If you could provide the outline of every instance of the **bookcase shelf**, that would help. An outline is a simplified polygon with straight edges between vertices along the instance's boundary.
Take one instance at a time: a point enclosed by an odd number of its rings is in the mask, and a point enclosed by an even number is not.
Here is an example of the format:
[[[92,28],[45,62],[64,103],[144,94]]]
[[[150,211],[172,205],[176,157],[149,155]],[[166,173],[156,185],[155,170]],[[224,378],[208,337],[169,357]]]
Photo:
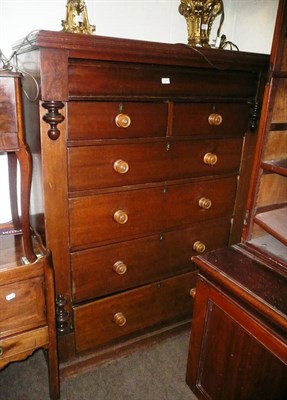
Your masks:
[[[287,205],[286,207],[268,211],[260,213],[255,216],[254,220],[260,227],[280,241],[285,245],[287,245]]]
[[[287,158],[283,159],[266,161],[263,161],[261,165],[261,166],[264,170],[273,172],[286,177],[287,175]]]

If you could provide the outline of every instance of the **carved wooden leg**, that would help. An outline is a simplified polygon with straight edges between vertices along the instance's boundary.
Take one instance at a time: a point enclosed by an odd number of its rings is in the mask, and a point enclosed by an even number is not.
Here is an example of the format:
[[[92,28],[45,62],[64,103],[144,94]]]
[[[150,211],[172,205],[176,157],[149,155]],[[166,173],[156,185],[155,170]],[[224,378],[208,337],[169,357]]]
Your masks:
[[[17,195],[17,158],[15,152],[8,152],[7,155],[8,164],[9,184],[10,203],[13,227],[14,229],[19,230],[21,229],[21,224],[19,216],[18,208]]]
[[[32,159],[30,153],[26,147],[21,147],[16,153],[19,161],[21,182],[21,215],[22,229],[22,233],[24,252],[26,257],[30,263],[33,263],[37,258],[33,250],[30,227],[29,211],[30,205],[30,193],[31,189],[32,169]]]

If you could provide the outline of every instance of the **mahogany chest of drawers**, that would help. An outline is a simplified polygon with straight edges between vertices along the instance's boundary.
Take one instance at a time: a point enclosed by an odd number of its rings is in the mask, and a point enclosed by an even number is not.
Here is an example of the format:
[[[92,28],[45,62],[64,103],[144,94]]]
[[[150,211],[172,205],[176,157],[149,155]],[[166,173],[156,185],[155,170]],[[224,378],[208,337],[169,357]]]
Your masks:
[[[256,121],[268,63],[267,56],[207,49],[191,49],[184,45],[177,45],[43,31],[29,37],[29,43],[18,47],[17,62],[38,80],[41,89],[39,102],[27,103],[27,130],[34,163],[32,215],[36,229],[43,235],[52,254],[56,277],[57,307],[57,321],[61,362],[77,363],[117,344],[186,323],[191,318],[193,301],[189,291],[195,286],[197,272],[190,258],[206,250],[222,247],[239,240],[243,224],[250,170],[256,141]],[[26,90],[32,94],[35,89],[27,84]]]

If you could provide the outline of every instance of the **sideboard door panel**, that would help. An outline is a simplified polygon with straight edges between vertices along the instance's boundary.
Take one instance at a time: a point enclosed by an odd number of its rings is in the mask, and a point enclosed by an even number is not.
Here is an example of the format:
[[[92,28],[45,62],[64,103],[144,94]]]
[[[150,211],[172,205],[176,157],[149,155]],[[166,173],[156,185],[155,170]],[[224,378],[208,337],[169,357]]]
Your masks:
[[[209,399],[224,400],[228,399],[249,400],[275,399],[280,400],[286,399],[287,389],[286,377],[287,373],[287,364],[286,346],[282,345],[281,337],[275,334],[263,323],[255,319],[241,306],[204,279],[199,279],[197,286],[197,296],[194,314],[194,322],[190,345],[187,373],[187,382],[199,399]]]

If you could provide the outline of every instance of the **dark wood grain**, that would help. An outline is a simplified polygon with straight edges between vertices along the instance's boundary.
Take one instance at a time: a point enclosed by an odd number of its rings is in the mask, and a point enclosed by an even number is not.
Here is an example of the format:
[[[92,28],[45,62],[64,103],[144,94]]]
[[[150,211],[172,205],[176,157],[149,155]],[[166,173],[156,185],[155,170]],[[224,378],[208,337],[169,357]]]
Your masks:
[[[279,400],[285,399],[287,391],[286,378],[287,367],[286,348],[286,337],[282,341],[282,336],[263,320],[254,319],[248,308],[246,309],[224,290],[213,285],[213,282],[200,277],[197,286],[197,294],[194,312],[193,327],[190,342],[187,372],[187,382],[199,399],[224,399],[228,398],[249,399],[275,398]]]
[[[262,311],[265,306],[270,309],[267,313],[274,312],[274,318],[277,313],[279,319],[281,316],[281,323],[287,328],[286,316],[287,312],[287,295],[286,276],[278,273],[272,270],[271,266],[267,267],[264,263],[257,259],[247,255],[240,251],[241,248],[231,247],[227,249],[220,249],[198,257],[197,264],[201,266],[207,274],[212,274],[214,278],[220,282],[224,281],[226,285],[229,284],[230,289],[236,290],[244,298],[250,296],[249,301],[253,301],[255,307],[255,302],[261,303]]]

